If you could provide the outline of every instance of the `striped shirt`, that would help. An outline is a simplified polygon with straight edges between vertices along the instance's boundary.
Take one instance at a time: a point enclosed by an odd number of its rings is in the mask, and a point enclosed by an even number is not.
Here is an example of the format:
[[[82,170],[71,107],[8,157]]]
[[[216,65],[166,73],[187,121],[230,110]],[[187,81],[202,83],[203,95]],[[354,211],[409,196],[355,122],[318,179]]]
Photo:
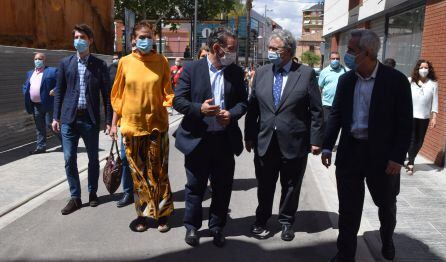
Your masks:
[[[80,109],[86,109],[87,107],[86,94],[85,72],[86,72],[89,55],[85,56],[87,57],[81,58],[78,55],[78,67],[79,81],[79,86],[80,90],[78,103],[77,108]]]

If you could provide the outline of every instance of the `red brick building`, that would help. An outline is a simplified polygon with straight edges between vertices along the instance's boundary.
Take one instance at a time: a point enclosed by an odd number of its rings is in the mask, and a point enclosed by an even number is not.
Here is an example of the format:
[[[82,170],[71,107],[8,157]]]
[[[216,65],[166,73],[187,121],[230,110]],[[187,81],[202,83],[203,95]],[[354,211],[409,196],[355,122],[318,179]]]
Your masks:
[[[426,157],[435,161],[435,163],[444,165],[445,140],[446,128],[446,109],[445,105],[446,99],[446,53],[445,49],[446,45],[446,0],[428,0],[426,3],[424,27],[421,54],[421,58],[429,60],[432,62],[438,79],[439,87],[438,91],[439,99],[439,111],[437,117],[437,128],[428,131],[421,153]]]

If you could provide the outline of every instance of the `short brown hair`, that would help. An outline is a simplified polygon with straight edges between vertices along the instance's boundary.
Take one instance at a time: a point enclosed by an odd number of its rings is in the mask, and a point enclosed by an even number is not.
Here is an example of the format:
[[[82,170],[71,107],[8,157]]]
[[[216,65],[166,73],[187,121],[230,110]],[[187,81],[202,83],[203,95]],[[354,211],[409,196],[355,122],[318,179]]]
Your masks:
[[[132,31],[131,35],[134,39],[136,36],[136,31],[137,31],[143,28],[148,28],[153,34],[153,24],[152,24],[147,20],[141,20],[134,26]]]
[[[83,33],[87,35],[89,39],[93,39],[94,37],[92,29],[86,24],[79,24],[75,25],[72,32],[72,33],[74,37],[75,31],[77,31]]]

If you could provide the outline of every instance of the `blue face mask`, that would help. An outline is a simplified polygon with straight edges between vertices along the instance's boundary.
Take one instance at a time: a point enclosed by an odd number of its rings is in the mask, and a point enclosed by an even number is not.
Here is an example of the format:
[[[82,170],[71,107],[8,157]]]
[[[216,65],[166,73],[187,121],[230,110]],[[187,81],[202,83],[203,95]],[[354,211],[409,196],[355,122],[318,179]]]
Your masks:
[[[337,69],[339,66],[340,65],[340,61],[338,60],[331,60],[331,63],[330,64],[333,69]]]
[[[145,54],[148,54],[152,49],[153,43],[152,39],[148,38],[140,39],[138,37],[136,44],[137,49],[141,52]]]
[[[348,53],[345,53],[344,58],[345,65],[352,70],[356,70],[357,66],[356,61],[355,63],[356,56]]]
[[[74,46],[76,50],[80,53],[82,53],[86,51],[88,49],[89,45],[87,41],[83,39],[75,39],[74,42]]]
[[[36,59],[34,60],[35,68],[39,69],[43,67],[44,65],[43,60]]]
[[[278,52],[268,51],[268,60],[272,63],[277,66],[282,62],[282,58],[281,60],[280,55]]]

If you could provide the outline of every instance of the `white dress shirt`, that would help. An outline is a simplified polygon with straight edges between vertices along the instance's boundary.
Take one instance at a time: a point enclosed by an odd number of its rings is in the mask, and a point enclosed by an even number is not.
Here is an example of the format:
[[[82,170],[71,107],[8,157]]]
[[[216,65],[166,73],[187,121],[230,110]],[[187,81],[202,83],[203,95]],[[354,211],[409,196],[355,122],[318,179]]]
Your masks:
[[[379,63],[377,62],[375,67],[372,73],[369,77],[363,78],[357,71],[356,74],[358,77],[355,86],[353,102],[353,110],[351,130],[352,136],[357,139],[368,139],[368,126],[370,103],[374,85]]]
[[[224,79],[223,74],[225,67],[219,70],[213,66],[209,58],[206,58],[208,63],[210,80],[211,86],[211,91],[213,95],[214,101],[213,105],[219,105],[221,109],[225,109],[224,100]],[[222,131],[226,128],[218,123],[215,116],[207,116],[203,119],[208,125],[207,132],[217,131]]]
[[[412,82],[409,76],[409,80],[411,84],[411,89],[413,104],[413,117],[419,119],[430,119],[431,113],[438,113],[438,83],[429,79],[423,84],[420,80],[419,83]]]

